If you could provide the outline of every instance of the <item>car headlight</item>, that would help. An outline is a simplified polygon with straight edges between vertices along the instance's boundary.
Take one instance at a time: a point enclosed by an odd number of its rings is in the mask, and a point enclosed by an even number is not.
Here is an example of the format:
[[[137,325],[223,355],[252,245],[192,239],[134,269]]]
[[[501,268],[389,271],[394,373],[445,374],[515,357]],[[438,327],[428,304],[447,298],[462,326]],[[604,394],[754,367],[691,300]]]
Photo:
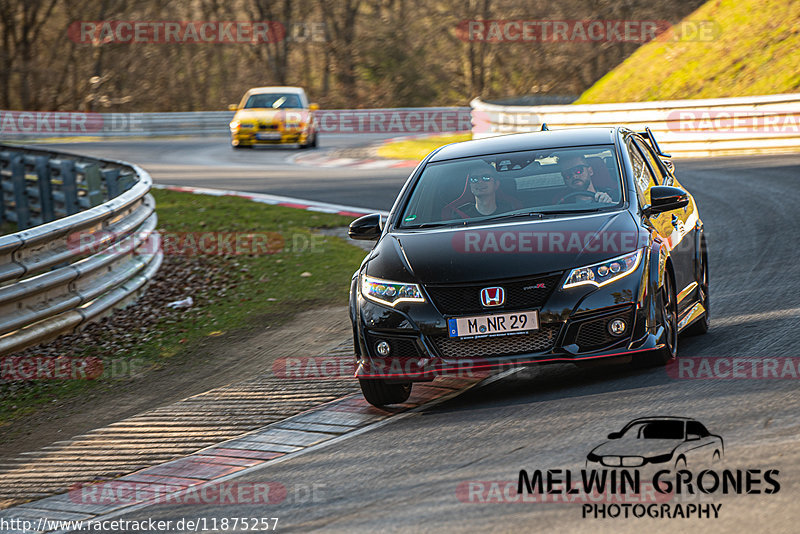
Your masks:
[[[392,307],[401,302],[426,302],[418,285],[413,283],[404,283],[389,281],[362,275],[361,280],[361,291],[363,296],[368,299],[379,303],[388,305]]]
[[[230,129],[234,130],[239,128],[240,126],[240,122],[237,120],[232,120],[229,125]]]
[[[663,463],[671,461],[673,456],[672,452],[666,454],[654,456],[647,458],[647,462],[652,463]]]
[[[570,273],[562,287],[567,288],[590,284],[599,287],[622,278],[635,271],[641,260],[644,249],[640,249],[634,252],[595,264],[574,269]]]

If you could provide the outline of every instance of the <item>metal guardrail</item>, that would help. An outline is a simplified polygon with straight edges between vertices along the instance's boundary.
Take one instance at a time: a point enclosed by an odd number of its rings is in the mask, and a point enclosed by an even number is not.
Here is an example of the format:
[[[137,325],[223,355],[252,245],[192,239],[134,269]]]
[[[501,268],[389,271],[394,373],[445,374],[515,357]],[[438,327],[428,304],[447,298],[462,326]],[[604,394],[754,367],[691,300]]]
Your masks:
[[[235,113],[230,111],[176,112],[150,113],[98,113],[11,111],[0,110],[0,139],[19,140],[43,138],[78,137],[122,138],[129,137],[230,135],[229,124]],[[394,133],[398,134],[433,133],[448,131],[468,131],[470,127],[470,107],[430,107],[424,108],[360,109],[348,110],[344,109],[322,110],[315,112],[319,132],[323,134],[332,133]]]
[[[2,187],[2,209],[5,218],[29,228],[0,237],[0,355],[8,354],[70,332],[136,298],[161,265],[163,256],[156,227],[155,201],[149,193],[153,181],[147,172],[137,166],[121,162],[0,144],[0,183]]]
[[[145,113],[50,112],[28,111],[10,111],[0,110],[0,140],[70,137],[99,137],[106,138],[119,137],[226,134],[230,133],[228,126],[235,113],[230,111],[186,112]]]
[[[545,122],[550,129],[591,126],[625,125],[638,132],[649,126],[663,149],[673,155],[689,157],[790,152],[800,151],[800,93],[734,98],[559,106],[500,106],[484,102],[476,98],[472,102],[473,139],[512,133],[538,131]]]

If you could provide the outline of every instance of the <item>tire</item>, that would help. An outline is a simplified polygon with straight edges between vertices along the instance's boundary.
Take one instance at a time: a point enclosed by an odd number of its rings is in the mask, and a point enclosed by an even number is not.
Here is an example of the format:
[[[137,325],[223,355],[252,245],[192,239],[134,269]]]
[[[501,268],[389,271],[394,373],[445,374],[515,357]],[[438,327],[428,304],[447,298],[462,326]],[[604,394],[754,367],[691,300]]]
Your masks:
[[[317,137],[316,133],[315,133],[312,138],[313,139],[305,144],[301,144],[299,145],[299,149],[317,148]]]
[[[664,278],[664,282],[661,293],[661,312],[664,319],[665,341],[665,345],[661,350],[647,352],[643,355],[638,357],[634,357],[632,364],[634,368],[642,368],[662,366],[677,357],[677,345],[678,341],[677,330],[677,306],[676,297],[670,274],[666,272]]]
[[[245,149],[249,149],[253,148],[252,145],[232,145],[232,147],[234,150]]]
[[[686,328],[683,333],[688,336],[704,335],[708,330],[710,318],[710,303],[708,269],[708,261],[705,251],[702,256],[702,266],[701,279],[699,282],[701,297],[700,301],[706,311],[703,316]]]
[[[364,397],[373,406],[380,407],[391,404],[398,404],[404,402],[409,398],[412,388],[412,383],[388,383],[387,381],[379,379],[359,379],[359,383]]]

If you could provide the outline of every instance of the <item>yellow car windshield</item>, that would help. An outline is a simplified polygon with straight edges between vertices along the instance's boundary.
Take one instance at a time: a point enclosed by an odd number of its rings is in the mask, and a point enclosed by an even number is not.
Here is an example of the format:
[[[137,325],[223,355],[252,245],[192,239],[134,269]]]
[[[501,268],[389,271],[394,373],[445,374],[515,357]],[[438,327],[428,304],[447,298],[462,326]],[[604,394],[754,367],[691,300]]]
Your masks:
[[[244,106],[245,109],[262,108],[273,109],[302,108],[300,100],[296,94],[258,94],[250,96]]]

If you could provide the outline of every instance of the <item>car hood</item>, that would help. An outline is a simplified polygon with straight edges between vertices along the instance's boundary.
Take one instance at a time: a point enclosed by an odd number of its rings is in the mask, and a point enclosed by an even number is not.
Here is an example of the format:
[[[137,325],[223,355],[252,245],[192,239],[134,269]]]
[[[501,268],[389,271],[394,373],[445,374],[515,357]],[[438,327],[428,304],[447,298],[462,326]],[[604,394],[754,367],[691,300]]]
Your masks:
[[[592,452],[599,456],[638,456],[649,457],[671,453],[683,441],[678,439],[648,439],[624,438],[609,441],[595,448]]]
[[[498,280],[561,271],[606,260],[636,249],[639,238],[638,228],[628,211],[510,223],[387,234],[377,245],[368,264],[368,275],[390,279],[407,280],[406,270],[424,284],[451,283]]]
[[[281,122],[288,118],[295,118],[300,119],[304,118],[308,115],[309,111],[301,108],[293,109],[284,108],[280,109],[254,108],[251,109],[238,110],[234,118],[240,121],[247,120],[251,120],[267,122]]]

